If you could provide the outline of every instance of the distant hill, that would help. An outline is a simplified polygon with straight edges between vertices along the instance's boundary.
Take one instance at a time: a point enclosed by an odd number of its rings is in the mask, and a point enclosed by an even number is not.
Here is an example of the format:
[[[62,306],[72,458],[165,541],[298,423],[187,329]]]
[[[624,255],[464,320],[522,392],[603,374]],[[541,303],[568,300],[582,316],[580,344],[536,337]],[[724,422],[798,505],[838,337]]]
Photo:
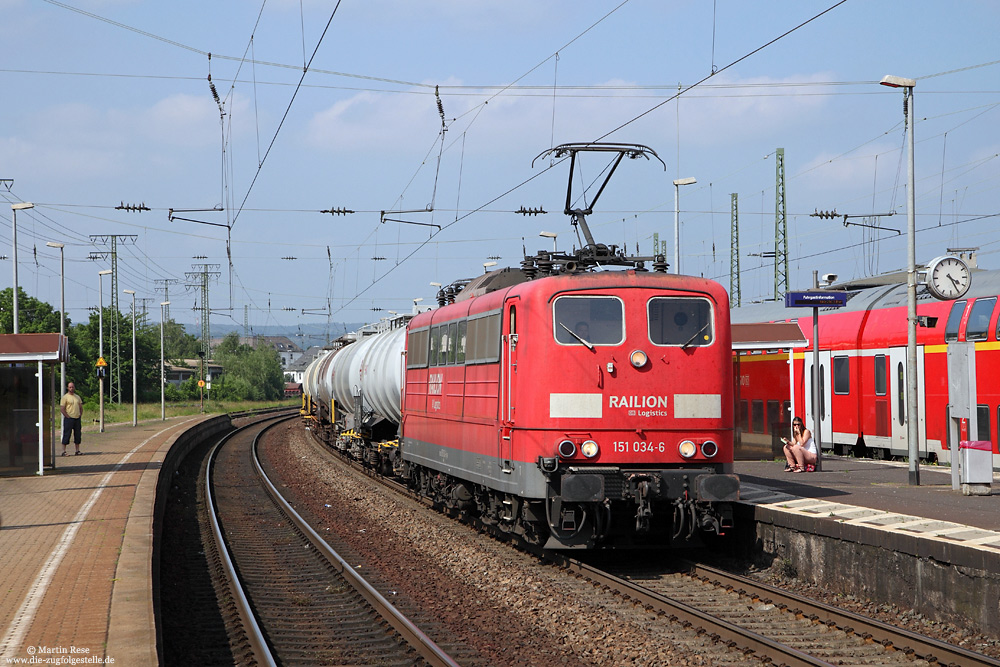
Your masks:
[[[339,322],[329,324],[329,338],[327,338],[327,324],[305,324],[294,327],[273,325],[251,327],[251,335],[268,336],[286,336],[304,350],[317,344],[321,346],[345,333],[355,331],[367,323],[345,323]],[[211,334],[213,338],[220,338],[234,332],[242,336],[244,331],[242,326],[229,323],[213,323],[211,327]],[[186,323],[180,322],[186,332],[194,336],[200,336],[200,323]]]

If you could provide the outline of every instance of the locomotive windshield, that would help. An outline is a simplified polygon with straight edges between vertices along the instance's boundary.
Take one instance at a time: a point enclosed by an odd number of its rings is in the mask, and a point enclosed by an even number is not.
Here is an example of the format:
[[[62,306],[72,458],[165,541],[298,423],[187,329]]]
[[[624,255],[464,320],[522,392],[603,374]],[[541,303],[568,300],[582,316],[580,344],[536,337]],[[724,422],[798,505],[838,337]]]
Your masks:
[[[695,298],[655,297],[648,302],[649,339],[654,345],[691,347],[711,345],[714,339],[713,313],[711,304],[707,299]]]
[[[624,341],[624,310],[622,301],[618,297],[590,296],[564,296],[556,299],[553,306],[554,322],[554,334],[557,342],[566,345],[618,345]]]

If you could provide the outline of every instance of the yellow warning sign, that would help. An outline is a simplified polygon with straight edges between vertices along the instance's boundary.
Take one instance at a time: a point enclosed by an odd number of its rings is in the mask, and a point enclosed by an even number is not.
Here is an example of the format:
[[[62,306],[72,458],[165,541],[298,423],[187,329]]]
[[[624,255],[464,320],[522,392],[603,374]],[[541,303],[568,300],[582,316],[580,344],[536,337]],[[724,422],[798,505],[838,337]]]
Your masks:
[[[98,367],[105,367],[108,365],[106,361],[103,357],[100,357],[96,363],[97,368]]]
[[[198,382],[198,386],[203,388],[206,384],[204,380],[199,380]]]

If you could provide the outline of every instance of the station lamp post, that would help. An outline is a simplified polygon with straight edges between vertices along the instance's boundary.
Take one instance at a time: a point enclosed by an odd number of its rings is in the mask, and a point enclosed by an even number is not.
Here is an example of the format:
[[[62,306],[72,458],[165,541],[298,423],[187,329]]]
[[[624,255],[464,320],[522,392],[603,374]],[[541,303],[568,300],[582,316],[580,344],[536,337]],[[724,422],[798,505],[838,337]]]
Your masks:
[[[104,359],[103,350],[103,276],[111,274],[111,270],[98,271],[99,279],[99,363]],[[105,432],[104,421],[104,378],[107,371],[107,365],[98,367],[99,383],[99,432]]]
[[[21,202],[11,204],[12,213],[13,261],[13,334],[19,334],[19,304],[17,240],[17,234],[16,215],[18,210],[24,210],[34,208],[34,204],[30,202]]]
[[[164,318],[165,308],[170,305],[170,301],[165,301],[160,303],[161,310],[160,333],[160,362],[161,408],[161,421],[165,421],[165,381],[164,344]]]
[[[891,75],[887,75],[880,81],[881,85],[896,88],[904,88],[904,119],[906,123],[908,152],[907,221],[908,252],[907,257],[907,349],[906,368],[907,382],[906,409],[909,468],[909,485],[919,485],[919,421],[917,391],[916,296],[915,210],[914,137],[915,116],[913,109],[913,90],[915,86],[915,80]]]
[[[60,252],[60,336],[65,337],[65,292],[64,288],[65,284],[64,273],[64,243],[48,241],[46,245],[53,248],[58,248]],[[60,362],[61,388],[61,395],[66,394],[66,368],[65,361]]]
[[[675,187],[675,209],[674,232],[674,274],[680,274],[680,234],[679,211],[679,187],[683,185],[690,185],[696,183],[696,178],[692,177],[688,177],[674,180],[673,183]]]
[[[539,233],[539,237],[551,238],[553,245],[553,253],[557,252],[557,247],[556,242],[558,233],[543,231]]]
[[[132,295],[132,386],[133,402],[132,423],[133,427],[137,426],[137,393],[136,348],[136,319],[135,296],[135,291],[127,289],[122,292]]]

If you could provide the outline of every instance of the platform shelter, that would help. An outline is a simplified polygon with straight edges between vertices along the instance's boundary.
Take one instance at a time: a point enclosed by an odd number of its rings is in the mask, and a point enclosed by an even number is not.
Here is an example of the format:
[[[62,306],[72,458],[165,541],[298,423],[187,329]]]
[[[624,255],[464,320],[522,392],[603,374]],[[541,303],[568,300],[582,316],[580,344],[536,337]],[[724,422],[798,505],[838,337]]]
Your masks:
[[[758,460],[764,458],[783,457],[781,437],[790,435],[792,400],[791,371],[771,379],[776,384],[765,388],[749,386],[749,377],[741,372],[743,365],[760,361],[789,361],[793,350],[807,347],[808,343],[796,322],[771,322],[767,323],[735,323],[731,324],[735,388],[734,395],[737,425],[734,441],[735,458],[743,460]]]
[[[56,381],[60,363],[68,360],[68,338],[58,333],[0,334],[0,475],[42,475],[46,467],[54,469],[56,437],[59,398]]]

